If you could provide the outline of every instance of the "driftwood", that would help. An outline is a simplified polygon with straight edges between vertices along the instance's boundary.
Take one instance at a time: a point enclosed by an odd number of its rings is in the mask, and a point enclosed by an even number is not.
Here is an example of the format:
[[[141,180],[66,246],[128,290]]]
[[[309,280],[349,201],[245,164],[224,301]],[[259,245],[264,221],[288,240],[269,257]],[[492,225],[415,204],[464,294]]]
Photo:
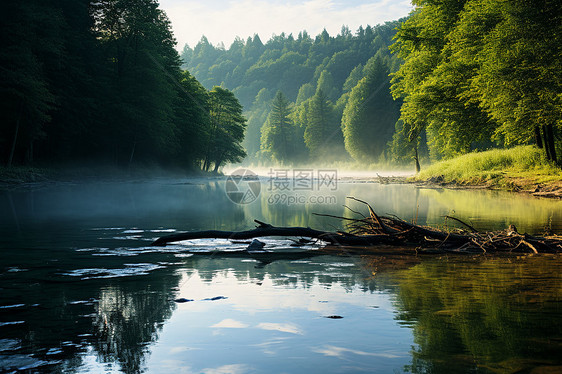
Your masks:
[[[368,208],[369,214],[365,215],[348,208],[361,218],[351,218],[320,214],[315,215],[336,218],[346,222],[346,231],[333,232],[316,230],[308,227],[275,227],[269,224],[256,220],[257,225],[255,229],[244,231],[223,231],[213,230],[178,233],[161,237],[151,244],[155,246],[164,246],[169,243],[187,240],[210,238],[241,240],[263,237],[303,237],[321,240],[333,246],[349,246],[367,247],[384,245],[398,247],[414,247],[419,250],[466,253],[483,252],[512,252],[555,253],[562,252],[562,236],[539,237],[518,233],[516,228],[512,225],[506,230],[491,232],[479,232],[471,226],[456,218],[448,216],[445,218],[454,220],[464,225],[470,230],[455,229],[454,231],[446,231],[422,226],[407,222],[396,217],[382,216],[377,215],[372,207],[365,201],[350,197],[350,199],[363,204]]]
[[[238,240],[250,239],[260,237],[269,237],[273,236],[282,237],[305,237],[319,239],[330,244],[337,245],[361,245],[365,246],[396,243],[395,238],[388,235],[370,235],[358,236],[340,232],[330,232],[317,230],[306,227],[275,227],[269,224],[256,220],[254,220],[258,225],[255,229],[237,232],[233,231],[223,231],[213,230],[190,232],[177,233],[161,237],[152,243],[153,246],[164,246],[169,243],[187,240],[211,238]]]

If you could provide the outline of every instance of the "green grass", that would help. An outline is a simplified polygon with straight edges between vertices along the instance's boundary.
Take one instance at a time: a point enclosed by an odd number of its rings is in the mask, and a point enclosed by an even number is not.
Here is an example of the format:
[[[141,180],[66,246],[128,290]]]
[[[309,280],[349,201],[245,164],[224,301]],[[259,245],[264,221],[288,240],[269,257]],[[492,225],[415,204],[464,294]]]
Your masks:
[[[473,185],[482,184],[511,189],[528,188],[533,185],[540,184],[554,184],[562,182],[562,169],[547,161],[543,151],[533,146],[519,146],[508,149],[497,149],[481,152],[475,152],[433,164],[420,172],[414,179],[418,181],[423,181],[439,179],[446,183],[455,183],[463,185]]]

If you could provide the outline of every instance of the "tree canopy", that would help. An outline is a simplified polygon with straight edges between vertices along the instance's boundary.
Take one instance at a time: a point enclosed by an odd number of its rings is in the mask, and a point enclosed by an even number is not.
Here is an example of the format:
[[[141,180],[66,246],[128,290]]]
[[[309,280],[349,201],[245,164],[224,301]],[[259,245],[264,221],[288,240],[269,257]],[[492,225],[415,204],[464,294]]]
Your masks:
[[[271,110],[264,125],[261,130],[261,150],[264,155],[282,164],[295,160],[295,146],[296,134],[294,124],[290,117],[292,109],[290,103],[281,91],[278,91],[271,104]]]
[[[394,75],[392,89],[394,96],[405,100],[401,110],[401,119],[408,128],[411,140],[426,132],[431,157],[435,159],[454,156],[475,149],[533,142],[544,148],[548,158],[556,162],[555,136],[562,127],[562,81],[562,44],[560,39],[562,24],[562,10],[556,2],[517,0],[448,0],[436,2],[420,0],[415,2],[416,10],[399,28],[393,48],[405,62]]]
[[[192,48],[186,45],[179,56],[169,20],[155,0],[102,0],[96,1],[6,0],[0,19],[0,158],[5,165],[78,162],[102,162],[125,167],[135,164],[159,164],[194,169],[217,170],[228,162],[237,162],[248,156],[249,162],[304,162],[354,159],[361,162],[409,162],[427,157],[433,160],[452,157],[475,150],[531,143],[543,148],[547,159],[557,162],[562,148],[562,8],[552,1],[509,0],[414,0],[415,7],[408,18],[352,31],[344,26],[338,35],[331,35],[325,30],[315,37],[304,31],[295,36],[281,33],[264,42],[257,34],[244,40],[237,37],[229,47],[211,44],[205,36]]]
[[[21,1],[7,0],[1,15],[0,58],[1,74],[0,79],[0,156],[3,164],[38,164],[81,162],[100,162],[123,166],[134,164],[156,164],[194,169],[199,169],[208,156],[206,147],[216,113],[212,95],[188,72],[180,68],[181,62],[168,18],[155,0],[101,0],[94,2],[83,0],[70,1],[38,0]],[[244,153],[239,144],[243,134],[243,130],[228,132],[232,137],[220,138],[226,154],[212,160],[216,166],[231,160],[239,160]],[[241,116],[241,106],[236,115]]]
[[[342,114],[350,92],[367,73],[365,65],[376,54],[390,70],[396,69],[399,65],[397,56],[393,56],[388,48],[399,22],[395,21],[373,27],[359,28],[354,35],[347,27],[342,27],[340,34],[332,36],[325,30],[315,38],[303,31],[296,37],[282,33],[274,36],[264,44],[258,35],[246,40],[236,39],[228,49],[222,49],[209,43],[205,37],[192,49],[186,45],[182,53],[183,67],[189,70],[208,88],[218,85],[229,88],[236,94],[244,108],[248,123],[244,145],[252,161],[303,162],[323,159],[328,153],[333,160],[349,159],[345,151],[341,127]],[[294,135],[292,156],[289,161],[276,139],[278,129],[290,127],[279,127],[279,97],[273,95],[281,91],[290,113],[285,121],[292,121]],[[388,117],[397,118],[399,109],[396,105],[385,107],[391,113]],[[386,81],[387,97],[390,78],[386,75]],[[394,128],[394,123],[389,123],[390,133]]]

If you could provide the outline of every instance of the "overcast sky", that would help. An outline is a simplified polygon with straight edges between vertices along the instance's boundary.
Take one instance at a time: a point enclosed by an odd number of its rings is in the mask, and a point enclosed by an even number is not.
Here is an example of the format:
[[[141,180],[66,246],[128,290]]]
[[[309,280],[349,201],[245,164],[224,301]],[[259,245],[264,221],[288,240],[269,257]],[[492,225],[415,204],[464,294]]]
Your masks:
[[[340,33],[342,25],[347,25],[353,33],[362,25],[374,25],[398,19],[407,15],[412,8],[410,0],[289,0],[279,0],[160,0],[161,9],[165,10],[172,23],[173,30],[180,51],[187,42],[192,49],[204,34],[212,44],[216,45],[221,41],[228,48],[237,35],[244,39],[257,33],[264,43],[274,34],[278,35],[282,32],[291,33],[296,37],[300,31],[305,30],[314,37],[325,28],[331,36]]]

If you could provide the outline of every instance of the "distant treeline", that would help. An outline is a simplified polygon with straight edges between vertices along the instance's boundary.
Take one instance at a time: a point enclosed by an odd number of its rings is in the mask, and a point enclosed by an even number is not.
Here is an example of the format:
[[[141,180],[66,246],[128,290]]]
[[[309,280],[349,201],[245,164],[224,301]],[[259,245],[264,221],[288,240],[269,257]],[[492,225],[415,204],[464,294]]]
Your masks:
[[[127,166],[135,163],[180,166],[187,169],[215,169],[227,162],[240,160],[246,155],[241,145],[246,121],[242,116],[242,107],[231,91],[217,87],[205,90],[189,72],[180,70],[181,64],[168,18],[155,0],[3,0],[0,20],[0,164],[63,163],[92,161]]]
[[[332,36],[325,30],[314,38],[304,31],[295,36],[283,34],[274,36],[264,44],[258,35],[244,40],[237,38],[227,50],[223,45],[213,46],[204,36],[193,49],[186,45],[181,55],[185,67],[206,87],[221,85],[232,90],[244,106],[249,121],[244,144],[251,161],[274,161],[286,163],[317,161],[330,161],[354,158],[366,162],[378,161],[384,152],[388,153],[387,143],[391,141],[401,102],[393,100],[390,91],[390,73],[398,69],[401,61],[388,50],[400,21],[395,21],[373,27],[361,27],[354,33],[345,25],[337,36]]]
[[[337,36],[331,36],[325,31],[313,39],[304,31],[297,36],[281,34],[263,44],[258,36],[245,40],[237,39],[228,49],[210,44],[205,37],[192,49],[186,46],[181,54],[185,66],[207,87],[220,84],[233,90],[245,107],[249,122],[244,144],[250,156],[256,160],[287,162],[338,159],[350,155],[356,160],[366,162],[378,161],[411,162],[420,156],[434,160],[452,157],[475,150],[533,143],[544,149],[545,158],[555,161],[562,150],[560,135],[562,127],[562,8],[558,2],[522,0],[416,0],[415,9],[406,20],[358,29],[354,34],[345,26]]]

